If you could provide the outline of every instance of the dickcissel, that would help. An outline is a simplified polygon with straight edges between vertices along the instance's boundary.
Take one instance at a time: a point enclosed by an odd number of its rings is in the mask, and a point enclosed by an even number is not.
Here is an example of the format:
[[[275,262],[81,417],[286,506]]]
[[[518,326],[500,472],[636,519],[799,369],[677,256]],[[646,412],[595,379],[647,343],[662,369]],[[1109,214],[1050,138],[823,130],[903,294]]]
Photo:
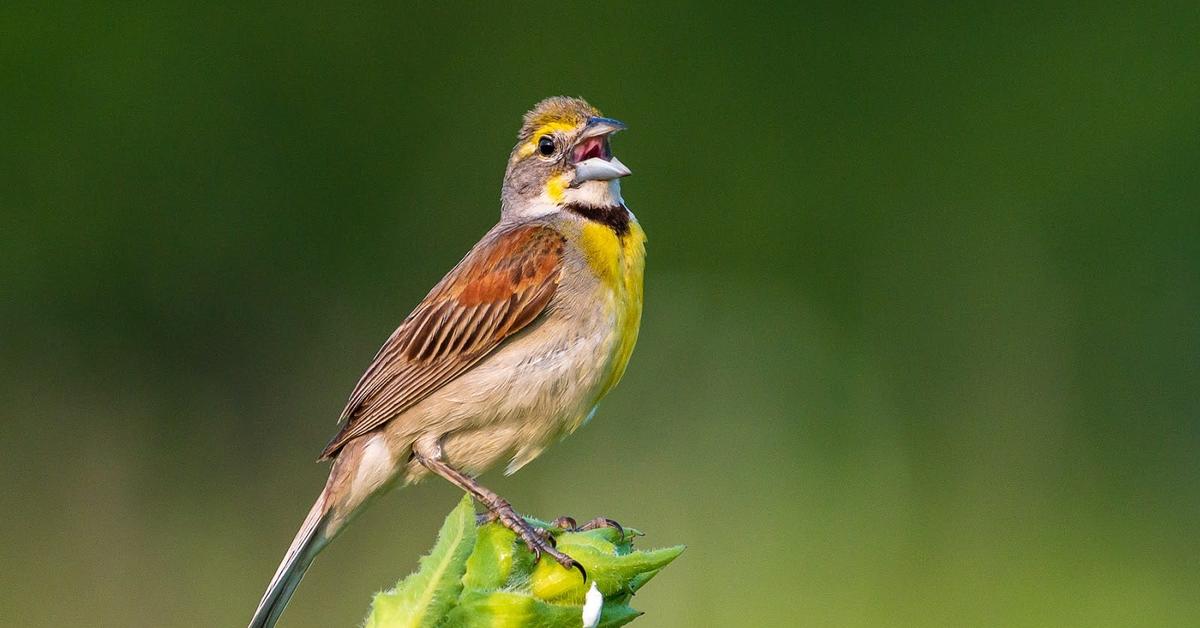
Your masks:
[[[510,474],[591,418],[600,399],[621,379],[637,339],[643,302],[644,232],[621,198],[619,179],[631,173],[611,152],[609,137],[625,127],[579,98],[551,97],[526,112],[502,184],[500,220],[431,291],[382,346],[352,392],[341,416],[340,428],[320,457],[333,460],[329,477],[271,581],[249,625],[253,627],[273,626],[315,556],[375,497],[396,485],[408,485],[436,473],[473,496],[494,519],[513,529],[536,556],[544,554],[583,573],[582,565],[556,550],[548,538],[518,515],[509,503],[474,478],[504,459]]]

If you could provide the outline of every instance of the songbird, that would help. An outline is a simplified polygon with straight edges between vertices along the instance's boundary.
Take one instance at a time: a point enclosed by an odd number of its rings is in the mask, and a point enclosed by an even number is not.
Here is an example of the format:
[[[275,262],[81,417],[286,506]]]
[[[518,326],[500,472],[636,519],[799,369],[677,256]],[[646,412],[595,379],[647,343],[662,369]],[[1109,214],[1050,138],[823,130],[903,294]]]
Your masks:
[[[340,417],[340,428],[320,456],[332,461],[329,478],[276,571],[248,626],[273,627],[315,556],[373,499],[392,487],[411,484],[437,474],[472,495],[492,517],[512,529],[538,558],[544,553],[566,567],[584,568],[555,549],[545,533],[529,525],[505,499],[475,481],[477,476],[505,459],[510,475],[591,418],[600,400],[620,381],[637,340],[643,303],[645,233],[622,199],[619,180],[631,171],[612,155],[609,137],[626,127],[578,98],[550,97],[526,113],[503,180],[499,221],[410,313],[380,349],[356,385]]]

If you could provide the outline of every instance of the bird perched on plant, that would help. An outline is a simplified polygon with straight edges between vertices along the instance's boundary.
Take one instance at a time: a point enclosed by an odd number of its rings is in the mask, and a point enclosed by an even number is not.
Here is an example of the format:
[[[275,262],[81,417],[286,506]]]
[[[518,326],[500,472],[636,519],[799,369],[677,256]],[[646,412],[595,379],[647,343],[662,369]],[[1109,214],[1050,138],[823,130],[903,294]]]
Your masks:
[[[250,623],[251,628],[274,625],[312,560],[371,499],[397,484],[407,485],[437,474],[471,494],[493,517],[515,531],[536,555],[547,554],[566,567],[583,567],[554,548],[549,539],[519,516],[508,502],[473,479],[502,460],[508,460],[507,473],[516,471],[591,417],[600,399],[621,379],[637,338],[642,307],[645,234],[621,197],[619,179],[631,172],[611,154],[609,137],[625,127],[579,98],[551,97],[526,113],[502,183],[500,220],[432,290],[383,345],[355,387],[342,414],[340,428],[320,457],[333,460],[329,478],[278,568]]]

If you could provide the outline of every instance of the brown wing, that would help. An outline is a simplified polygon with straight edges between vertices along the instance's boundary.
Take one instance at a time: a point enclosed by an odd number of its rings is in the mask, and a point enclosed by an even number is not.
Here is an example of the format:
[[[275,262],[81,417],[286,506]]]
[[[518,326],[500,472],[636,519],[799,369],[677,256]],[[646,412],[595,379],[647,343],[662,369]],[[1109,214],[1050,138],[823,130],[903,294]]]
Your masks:
[[[565,240],[561,234],[545,225],[527,225],[500,232],[476,246],[425,298],[383,345],[355,388],[341,416],[343,426],[322,453],[322,459],[334,455],[347,441],[379,427],[450,381],[495,349],[503,340],[527,326],[545,309],[558,285]]]

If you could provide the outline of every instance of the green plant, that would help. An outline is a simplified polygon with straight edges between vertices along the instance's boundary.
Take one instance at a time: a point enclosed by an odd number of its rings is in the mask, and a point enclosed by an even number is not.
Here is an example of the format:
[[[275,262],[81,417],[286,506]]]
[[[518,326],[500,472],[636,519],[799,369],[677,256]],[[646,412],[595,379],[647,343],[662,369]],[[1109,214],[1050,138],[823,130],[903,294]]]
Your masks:
[[[446,518],[431,553],[421,559],[418,570],[398,583],[394,589],[376,594],[364,628],[562,628],[583,626],[586,617],[590,626],[610,628],[627,624],[642,614],[628,605],[633,594],[683,551],[683,545],[648,551],[634,551],[631,544],[638,531],[603,528],[582,532],[566,531],[530,518],[530,522],[554,535],[558,548],[580,562],[589,574],[586,583],[578,571],[566,569],[547,557],[535,563],[533,556],[515,534],[496,522],[477,526],[471,499],[466,496]]]

